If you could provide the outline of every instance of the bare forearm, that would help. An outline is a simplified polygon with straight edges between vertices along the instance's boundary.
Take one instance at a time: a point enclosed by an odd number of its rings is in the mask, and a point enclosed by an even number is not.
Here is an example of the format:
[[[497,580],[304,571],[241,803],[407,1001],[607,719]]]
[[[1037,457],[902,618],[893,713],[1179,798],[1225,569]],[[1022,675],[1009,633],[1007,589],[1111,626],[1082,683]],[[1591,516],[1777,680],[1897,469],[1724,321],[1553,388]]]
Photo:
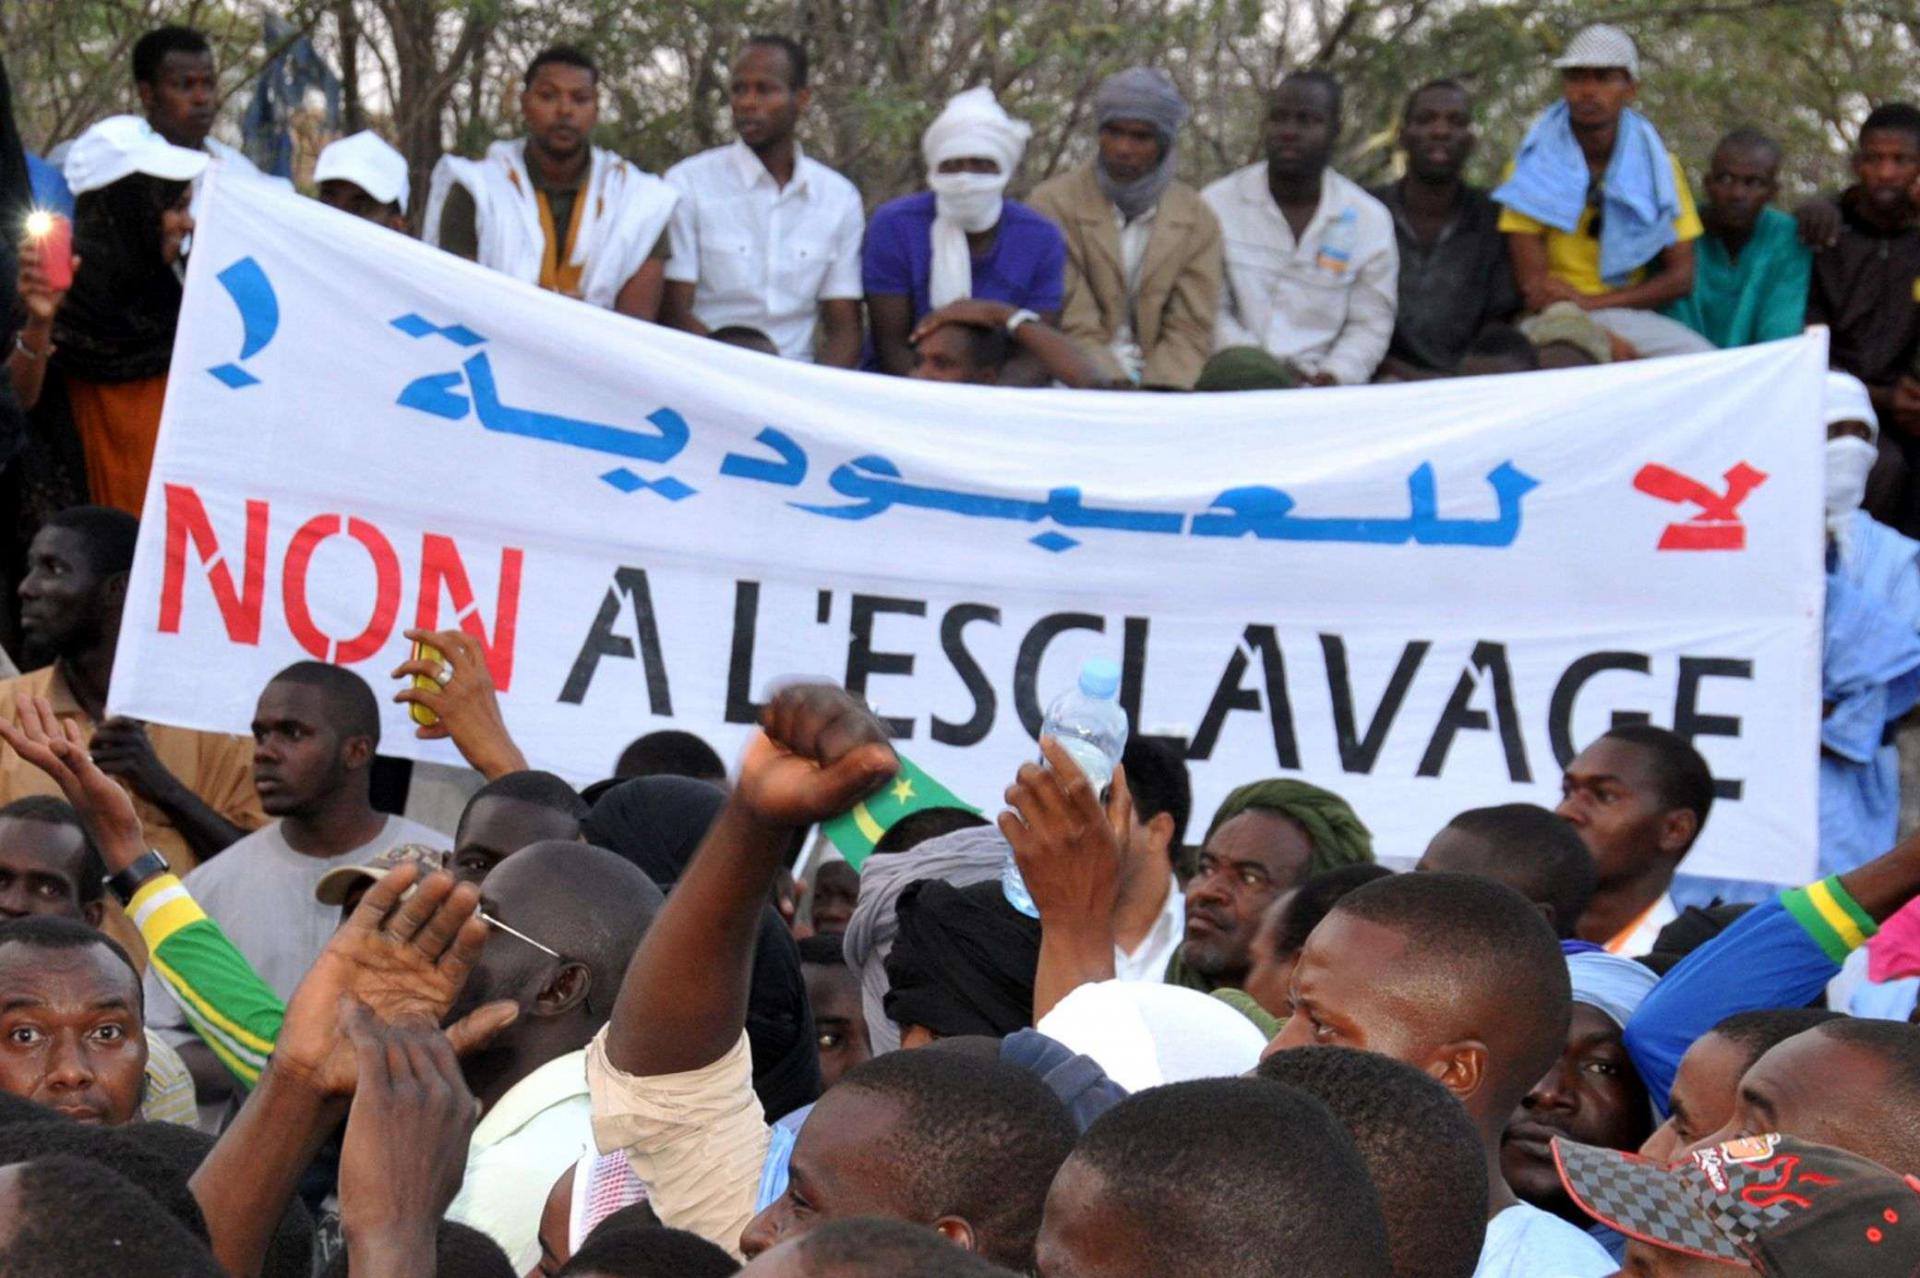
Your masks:
[[[208,861],[247,833],[212,808],[183,784],[174,779],[173,784],[157,787],[160,792],[147,796],[161,808],[201,862]]]
[[[734,801],[721,812],[645,938],[624,979],[609,1026],[607,1047],[610,1061],[624,1073],[645,1076],[685,1072],[717,1061],[736,1043],[743,1027],[759,918],[792,832],[759,822]]]
[[[207,1221],[216,1258],[234,1278],[249,1278],[258,1273],[268,1244],[305,1171],[327,1137],[346,1116],[346,1104],[332,1101],[299,1080],[282,1077],[270,1065],[257,1089],[193,1175],[189,1185]]]
[[[22,409],[29,410],[35,407],[42,393],[51,347],[51,322],[29,319],[17,335],[15,347],[9,353],[9,376],[14,394]]]
[[[860,303],[852,300],[830,300],[821,304],[821,320],[824,336],[819,355],[820,362],[825,365],[850,369],[858,366],[861,350]]]
[[[1043,919],[1043,930],[1035,983],[1033,1016],[1035,1024],[1066,996],[1081,985],[1114,979],[1115,973],[1112,928],[1054,928],[1045,926]]]
[[[352,1278],[434,1278],[437,1273],[437,1231],[430,1221],[426,1228],[407,1231],[384,1230],[371,1232],[357,1230],[351,1222],[343,1220],[342,1225],[348,1253],[348,1271]]]
[[[1840,884],[1854,901],[1877,923],[1883,922],[1920,893],[1920,835],[1911,836],[1880,857],[1839,877]]]
[[[1036,360],[1047,376],[1071,388],[1090,388],[1104,385],[1105,381],[1098,368],[1077,343],[1055,328],[1038,323],[1028,323],[1016,330],[1015,339],[1022,351]]]

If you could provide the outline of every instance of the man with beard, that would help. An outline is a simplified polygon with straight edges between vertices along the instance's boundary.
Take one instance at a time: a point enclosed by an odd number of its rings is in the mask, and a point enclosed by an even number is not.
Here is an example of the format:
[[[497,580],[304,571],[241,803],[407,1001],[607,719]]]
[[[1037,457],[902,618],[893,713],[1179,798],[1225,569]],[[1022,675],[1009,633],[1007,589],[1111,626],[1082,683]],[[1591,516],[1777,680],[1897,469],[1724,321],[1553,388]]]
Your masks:
[[[1405,177],[1371,191],[1393,215],[1399,259],[1398,302],[1393,338],[1381,372],[1409,380],[1457,371],[1475,337],[1490,325],[1511,320],[1521,308],[1505,240],[1498,228],[1499,210],[1485,190],[1465,184],[1461,175],[1475,145],[1471,98],[1459,82],[1442,79],[1417,88],[1406,101],[1398,139],[1408,161]]]
[[[525,76],[521,105],[528,136],[494,143],[481,161],[444,156],[433,172],[423,230],[426,241],[537,286],[648,321],[658,317],[669,248],[668,224],[677,199],[672,188],[614,153],[592,146],[589,139],[598,117],[598,70],[589,56],[576,49],[558,45],[535,56]]]
[[[729,326],[750,326],[770,336],[782,357],[814,361],[818,325],[820,362],[849,369],[859,360],[861,339],[861,247],[865,219],[860,196],[848,179],[802,152],[794,133],[811,99],[806,52],[796,41],[775,34],[751,37],[731,69],[730,108],[737,141],[682,160],[665,175],[677,192],[662,321],[702,336]]]
[[[45,697],[58,718],[79,728],[100,768],[128,788],[151,846],[182,871],[210,858],[266,819],[251,784],[248,744],[240,738],[106,716],[109,684],[138,528],[137,519],[119,510],[89,506],[67,509],[48,520],[31,543],[26,574],[19,586],[27,674],[0,683],[0,718],[19,723],[17,697]],[[30,794],[57,796],[60,791],[46,775],[9,750],[0,761],[0,805]],[[133,953],[142,953],[136,934],[112,908],[105,930]]]
[[[253,782],[263,809],[278,820],[232,844],[221,856],[184,876],[185,889],[282,1000],[289,998],[339,924],[339,912],[315,900],[319,880],[338,866],[366,863],[400,843],[439,843],[441,835],[406,818],[378,813],[369,802],[370,769],[379,738],[378,707],[371,690],[357,675],[330,664],[307,661],[283,669],[263,690],[253,719]],[[193,1072],[202,1105],[232,1091],[232,1080],[211,1048],[199,1038],[157,971],[145,976],[149,1029],[178,1049]],[[166,863],[156,856],[154,866],[132,866],[133,878],[165,871]]]

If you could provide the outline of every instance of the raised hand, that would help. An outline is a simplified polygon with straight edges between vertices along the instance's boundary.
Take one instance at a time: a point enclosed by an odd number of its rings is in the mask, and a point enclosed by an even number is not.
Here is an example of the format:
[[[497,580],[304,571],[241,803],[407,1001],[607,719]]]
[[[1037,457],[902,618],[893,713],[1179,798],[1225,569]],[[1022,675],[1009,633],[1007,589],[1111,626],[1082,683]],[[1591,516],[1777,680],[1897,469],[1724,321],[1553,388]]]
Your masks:
[[[416,1272],[432,1274],[438,1224],[460,1188],[479,1105],[465,1084],[449,1038],[431,1021],[384,1023],[364,1006],[350,1002],[341,1014],[342,1030],[355,1057],[358,1080],[343,1138],[338,1184],[342,1225],[354,1269],[381,1274]]]
[[[0,736],[23,760],[43,771],[55,782],[93,836],[110,873],[119,873],[145,852],[145,835],[128,792],[95,764],[78,725],[58,718],[45,698],[16,694],[17,724],[0,719]]]
[[[1131,825],[1132,803],[1123,768],[1115,769],[1105,810],[1084,773],[1054,738],[1044,738],[1041,746],[1048,765],[1023,763],[1005,797],[1010,809],[998,817],[998,827],[1007,839],[1041,919],[1042,940],[1034,993],[1034,1018],[1036,1022],[1078,985],[1114,977],[1114,911],[1118,894],[1121,859]]]
[[[510,737],[498,702],[496,687],[479,642],[461,629],[433,631],[410,629],[405,632],[407,639],[436,648],[444,658],[441,662],[411,658],[394,669],[392,677],[408,681],[392,698],[397,703],[421,706],[438,717],[434,724],[417,726],[415,736],[423,740],[451,739],[468,763],[490,780],[527,767],[527,762]],[[415,677],[434,680],[434,686],[415,687]]]
[[[837,686],[820,684],[797,684],[781,689],[761,712],[761,732],[748,744],[733,799],[764,826],[802,827],[841,814],[897,774],[900,764],[881,723],[864,704]]]
[[[274,1050],[272,1069],[297,1076],[323,1094],[342,1097],[354,1091],[358,1053],[343,1033],[340,1021],[343,1000],[363,1005],[378,1020],[391,1023],[413,1020],[437,1025],[449,1010],[486,943],[489,928],[478,916],[479,889],[438,871],[421,880],[417,864],[402,864],[373,884],[349,919],[337,931],[291,998]],[[445,1030],[455,1051],[462,1054],[483,1045],[518,1016],[518,1006],[510,1000],[485,1004]]]
[[[1115,769],[1105,810],[1085,775],[1069,754],[1051,736],[1041,742],[1047,765],[1024,763],[1004,795],[1010,810],[1001,812],[997,825],[1012,847],[1024,881],[1045,923],[1052,917],[1097,923],[1111,932],[1111,918],[1117,896],[1121,853],[1130,832],[1132,805],[1123,767]]]

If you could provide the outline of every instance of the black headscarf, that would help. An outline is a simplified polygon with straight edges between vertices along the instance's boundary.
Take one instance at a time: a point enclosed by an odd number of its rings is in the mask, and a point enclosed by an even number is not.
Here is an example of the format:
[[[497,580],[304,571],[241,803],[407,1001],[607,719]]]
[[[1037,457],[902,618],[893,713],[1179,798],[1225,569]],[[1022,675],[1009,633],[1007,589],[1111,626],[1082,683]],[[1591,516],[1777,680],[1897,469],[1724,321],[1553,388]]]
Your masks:
[[[162,213],[177,204],[188,184],[135,173],[75,199],[74,252],[84,260],[55,319],[54,340],[60,369],[85,380],[112,383],[135,381],[168,371],[182,297],[181,281],[162,257]]]
[[[1031,1025],[1041,925],[1007,904],[998,878],[960,888],[941,880],[924,880],[907,886],[897,902],[898,934],[885,964],[890,987],[884,999],[889,1018],[901,1026],[920,1025],[942,1037],[965,1035],[1005,1036]]]
[[[756,944],[746,1020],[754,1068],[754,1087],[770,1122],[817,1099],[822,1089],[816,1038],[796,946],[783,920],[770,904],[763,910]],[[710,783],[674,776],[656,776],[625,781],[602,794],[582,828],[588,840],[633,862],[669,894],[725,802],[725,793]]]

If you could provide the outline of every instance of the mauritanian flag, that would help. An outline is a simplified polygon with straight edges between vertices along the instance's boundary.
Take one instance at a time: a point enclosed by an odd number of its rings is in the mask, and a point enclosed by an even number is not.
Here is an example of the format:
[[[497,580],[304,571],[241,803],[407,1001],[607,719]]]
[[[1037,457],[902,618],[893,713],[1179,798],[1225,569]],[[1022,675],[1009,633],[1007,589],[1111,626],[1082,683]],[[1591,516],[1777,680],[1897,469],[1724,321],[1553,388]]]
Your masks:
[[[958,797],[902,753],[899,773],[883,788],[840,816],[823,823],[822,830],[856,871],[871,853],[876,843],[891,826],[910,813],[930,808],[951,807],[977,813],[978,809]]]

